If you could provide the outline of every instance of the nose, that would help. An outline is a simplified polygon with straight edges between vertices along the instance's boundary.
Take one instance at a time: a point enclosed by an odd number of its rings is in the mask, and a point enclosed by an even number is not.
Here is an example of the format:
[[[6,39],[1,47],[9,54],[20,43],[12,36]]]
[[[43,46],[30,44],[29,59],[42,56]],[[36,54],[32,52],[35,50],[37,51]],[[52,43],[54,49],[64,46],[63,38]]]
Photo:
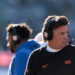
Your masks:
[[[8,40],[8,36],[6,36],[6,40]]]
[[[64,36],[65,39],[68,39],[68,33],[65,33]]]

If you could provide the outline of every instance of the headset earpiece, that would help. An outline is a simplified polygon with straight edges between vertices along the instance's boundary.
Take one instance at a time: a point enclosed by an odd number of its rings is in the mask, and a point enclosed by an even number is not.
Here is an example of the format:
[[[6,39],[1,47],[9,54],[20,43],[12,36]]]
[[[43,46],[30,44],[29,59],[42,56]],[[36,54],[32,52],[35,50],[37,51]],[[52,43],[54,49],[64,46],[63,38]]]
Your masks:
[[[55,20],[56,22],[56,18],[54,16],[53,18],[49,20],[45,27],[44,31],[43,36],[45,40],[51,40],[53,37],[53,28],[52,30],[51,25]]]
[[[20,35],[17,33],[17,27],[20,27],[17,25],[15,26],[13,26],[13,31],[12,29],[13,32],[12,37],[12,41],[16,44],[20,43],[21,39]]]
[[[15,35],[13,35],[13,41],[17,41],[18,39],[19,38]]]

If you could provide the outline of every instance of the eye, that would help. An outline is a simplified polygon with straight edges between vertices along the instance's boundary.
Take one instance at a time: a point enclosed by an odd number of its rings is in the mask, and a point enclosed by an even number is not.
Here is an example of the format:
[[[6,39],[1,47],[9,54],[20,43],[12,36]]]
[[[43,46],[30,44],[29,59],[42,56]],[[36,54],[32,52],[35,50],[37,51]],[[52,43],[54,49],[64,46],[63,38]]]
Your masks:
[[[62,32],[59,34],[63,35],[66,33]]]
[[[64,35],[68,35],[68,32],[62,32],[59,34]]]

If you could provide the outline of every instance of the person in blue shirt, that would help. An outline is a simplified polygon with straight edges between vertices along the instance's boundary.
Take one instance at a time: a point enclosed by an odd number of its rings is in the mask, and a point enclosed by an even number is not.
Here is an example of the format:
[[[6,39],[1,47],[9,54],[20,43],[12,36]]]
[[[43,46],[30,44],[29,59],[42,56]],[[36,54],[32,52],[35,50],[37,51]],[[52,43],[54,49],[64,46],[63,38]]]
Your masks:
[[[11,53],[15,53],[13,57],[9,66],[9,70],[8,75],[24,75],[24,73],[26,66],[29,55],[32,51],[33,50],[41,46],[36,42],[33,40],[31,40],[29,41],[30,36],[32,32],[32,29],[24,23],[22,24],[9,24],[6,28],[7,35],[6,38],[7,42],[8,41],[7,45],[9,49],[11,52]]]

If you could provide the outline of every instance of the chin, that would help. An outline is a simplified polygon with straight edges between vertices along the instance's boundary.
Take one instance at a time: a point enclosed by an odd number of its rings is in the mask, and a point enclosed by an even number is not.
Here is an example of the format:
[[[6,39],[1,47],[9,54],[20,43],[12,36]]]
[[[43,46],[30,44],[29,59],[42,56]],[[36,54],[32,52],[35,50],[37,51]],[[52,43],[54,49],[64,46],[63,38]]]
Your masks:
[[[67,44],[64,44],[63,47],[64,48]]]
[[[14,49],[10,49],[12,48],[9,49],[11,53],[14,53]]]
[[[10,45],[9,47],[8,47],[10,52],[13,53],[14,53],[14,49],[13,48],[12,49]]]
[[[63,48],[68,44],[66,43],[65,43],[60,46]]]

